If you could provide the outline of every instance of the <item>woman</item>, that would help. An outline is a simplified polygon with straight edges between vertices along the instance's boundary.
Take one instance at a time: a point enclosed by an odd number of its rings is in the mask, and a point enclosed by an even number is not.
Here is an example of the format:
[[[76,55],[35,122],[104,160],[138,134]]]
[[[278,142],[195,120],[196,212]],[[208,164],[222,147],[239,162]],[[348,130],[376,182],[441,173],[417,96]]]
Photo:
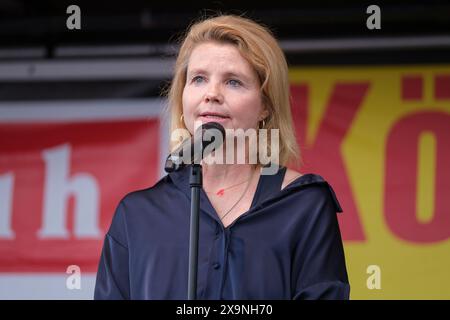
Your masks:
[[[298,161],[298,151],[290,112],[288,70],[284,55],[270,31],[249,19],[225,14],[193,24],[184,39],[177,58],[174,76],[168,95],[171,129],[186,129],[192,135],[199,124],[211,121],[219,122],[227,129],[278,129],[279,141],[277,171],[272,175],[263,175],[261,159],[254,163],[233,164],[202,163],[203,189],[200,196],[201,201],[197,298],[202,299],[348,299],[349,289],[343,247],[335,212],[342,211],[331,187],[318,175],[300,173],[286,168],[288,161]],[[189,165],[183,169],[166,175],[151,188],[130,193],[120,202],[105,240],[98,272],[95,293],[95,299],[187,299],[189,223],[190,208]]]

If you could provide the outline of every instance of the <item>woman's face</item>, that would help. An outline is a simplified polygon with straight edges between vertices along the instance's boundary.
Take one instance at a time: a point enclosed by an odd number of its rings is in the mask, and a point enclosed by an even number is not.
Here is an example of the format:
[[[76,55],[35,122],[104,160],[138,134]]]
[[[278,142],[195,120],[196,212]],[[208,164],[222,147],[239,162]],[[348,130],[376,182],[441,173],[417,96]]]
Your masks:
[[[260,89],[260,85],[256,73],[235,47],[230,44],[221,44],[208,42],[196,46],[192,52],[188,63],[186,83],[183,92],[182,100],[185,125],[192,134],[201,123],[215,121],[223,125],[225,129],[236,129],[241,128],[245,130],[252,128],[258,128],[258,123],[267,116],[268,112],[264,110]]]

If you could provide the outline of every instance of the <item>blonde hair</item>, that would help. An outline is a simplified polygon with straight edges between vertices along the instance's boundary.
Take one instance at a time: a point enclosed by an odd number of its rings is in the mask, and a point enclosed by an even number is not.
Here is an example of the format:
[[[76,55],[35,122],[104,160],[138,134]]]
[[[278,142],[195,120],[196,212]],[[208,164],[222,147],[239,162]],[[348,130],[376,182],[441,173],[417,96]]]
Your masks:
[[[268,129],[270,138],[270,129],[279,129],[279,164],[284,165],[293,160],[297,165],[300,158],[298,145],[295,136],[291,112],[287,63],[283,52],[269,29],[247,18],[234,15],[221,15],[205,19],[192,24],[187,33],[183,38],[179,52],[176,60],[172,82],[166,93],[168,99],[168,103],[166,111],[169,115],[170,127],[169,137],[175,129],[187,129],[181,117],[183,111],[182,100],[183,91],[186,81],[186,76],[189,59],[193,50],[197,45],[207,42],[213,42],[231,44],[235,46],[241,54],[255,70],[260,82],[260,87],[263,103],[269,112],[265,120],[264,129]],[[172,141],[169,152],[173,151],[176,146]],[[270,142],[266,153],[270,155]]]

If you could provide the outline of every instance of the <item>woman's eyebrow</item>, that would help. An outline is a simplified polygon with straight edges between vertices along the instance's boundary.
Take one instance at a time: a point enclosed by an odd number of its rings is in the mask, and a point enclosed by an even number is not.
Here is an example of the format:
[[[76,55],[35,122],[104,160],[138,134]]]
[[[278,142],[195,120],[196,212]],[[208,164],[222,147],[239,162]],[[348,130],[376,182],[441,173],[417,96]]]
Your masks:
[[[239,72],[233,71],[227,71],[223,73],[223,76],[227,78],[230,77],[235,77],[240,78],[245,80],[249,80],[250,78],[244,74]],[[210,74],[205,69],[199,68],[195,68],[188,71],[188,75],[197,74]]]
[[[188,72],[186,73],[191,74],[207,74],[207,72],[203,69],[196,68],[194,69],[188,70]]]
[[[246,75],[242,74],[243,73],[228,71],[230,72],[226,72],[225,71],[224,76],[228,78],[229,77],[233,77],[240,78],[245,80],[249,80],[249,79]]]

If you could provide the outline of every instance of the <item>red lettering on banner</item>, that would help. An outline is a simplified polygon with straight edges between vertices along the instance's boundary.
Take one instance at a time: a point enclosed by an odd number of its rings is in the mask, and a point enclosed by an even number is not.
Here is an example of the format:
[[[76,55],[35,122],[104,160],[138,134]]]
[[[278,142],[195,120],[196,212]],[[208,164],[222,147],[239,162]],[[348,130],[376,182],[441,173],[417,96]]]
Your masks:
[[[401,86],[402,90],[401,94],[402,96],[402,100],[422,100],[423,98],[423,90],[424,84],[423,76],[421,75],[406,75],[402,77],[402,84]]]
[[[343,239],[350,241],[364,241],[365,237],[361,224],[348,177],[346,167],[342,158],[341,149],[342,143],[348,131],[351,127],[354,118],[358,111],[369,88],[369,83],[339,83],[335,84],[324,115],[319,127],[314,143],[310,146],[305,146],[309,103],[307,85],[295,85],[291,87],[292,103],[292,109],[298,142],[301,147],[301,154],[304,165],[301,170],[302,173],[315,172],[323,176],[334,188],[345,213],[338,216]]]
[[[124,195],[131,191],[148,187],[158,179],[159,172],[158,166],[159,162],[159,119],[152,120],[108,121],[72,123],[36,123],[0,124],[0,135],[2,139],[0,145],[0,272],[42,272],[65,271],[68,265],[75,264],[87,272],[96,272],[104,235],[108,229],[117,204]]]
[[[435,99],[439,100],[450,99],[450,74],[440,74],[435,76],[435,90],[434,95],[435,93]]]
[[[431,242],[444,241],[450,237],[450,172],[449,168],[450,160],[450,115],[442,112],[420,112],[403,118],[394,125],[388,136],[386,156],[385,191],[385,215],[388,226],[396,235],[405,240],[413,242]],[[435,187],[434,210],[433,219],[427,223],[418,222],[416,203],[417,191],[418,149],[419,135],[424,132],[432,132],[435,138],[437,148],[435,172]]]

